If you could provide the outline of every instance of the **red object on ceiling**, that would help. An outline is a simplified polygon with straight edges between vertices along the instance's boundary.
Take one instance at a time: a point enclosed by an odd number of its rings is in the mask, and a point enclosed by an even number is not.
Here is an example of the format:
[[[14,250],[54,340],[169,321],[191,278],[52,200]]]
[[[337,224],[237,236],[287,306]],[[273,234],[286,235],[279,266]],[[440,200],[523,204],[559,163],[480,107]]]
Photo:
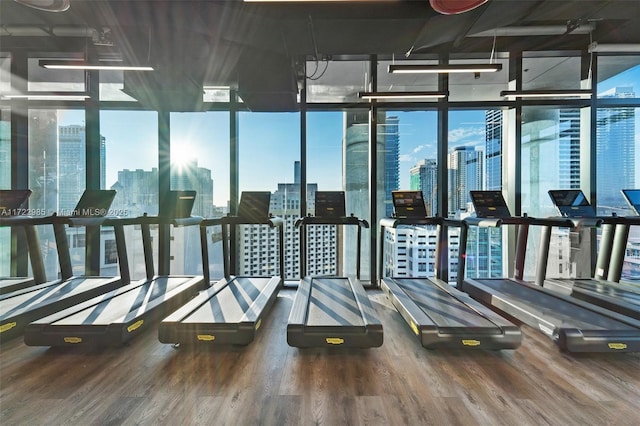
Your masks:
[[[431,6],[436,12],[447,15],[463,13],[469,11],[478,7],[487,2],[489,0],[429,0]]]

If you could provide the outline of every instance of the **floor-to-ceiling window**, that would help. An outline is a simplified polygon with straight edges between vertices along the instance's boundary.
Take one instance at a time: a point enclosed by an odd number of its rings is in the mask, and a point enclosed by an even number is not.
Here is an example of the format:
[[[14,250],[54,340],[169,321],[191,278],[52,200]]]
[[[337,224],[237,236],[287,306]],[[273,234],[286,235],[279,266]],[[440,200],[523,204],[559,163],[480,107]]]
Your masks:
[[[488,109],[486,110],[457,110],[449,113],[449,123],[447,160],[448,182],[448,204],[450,216],[461,219],[474,213],[470,195],[470,191],[502,189],[502,168],[503,164],[502,145],[503,112],[499,109]],[[504,274],[502,258],[504,254],[502,240],[503,230],[499,228],[474,226],[469,228],[466,245],[466,277],[498,277]],[[455,248],[459,232],[449,235],[449,249],[450,263],[457,261]],[[451,275],[456,276],[456,265],[450,264]]]
[[[171,113],[171,174],[170,178],[172,190],[195,190],[197,195],[191,215],[207,218],[215,218],[224,216],[228,212],[229,192],[229,112]],[[172,229],[171,253],[172,257],[171,271],[176,273],[193,274],[202,274],[203,265],[200,253],[200,236],[198,227],[191,226]],[[219,226],[207,228],[207,238],[209,257],[208,267],[212,278],[219,278],[223,277],[221,230]]]
[[[239,116],[239,191],[266,191],[271,193],[270,213],[284,220],[285,243],[292,240],[297,234],[294,225],[296,219],[300,217],[300,117],[298,113],[263,113],[241,112]],[[265,225],[242,225],[240,229],[238,245],[238,272],[243,274],[267,276],[280,274],[277,231]],[[297,278],[299,272],[292,268],[285,270],[284,276],[287,280]]]
[[[640,183],[640,109],[637,105],[640,97],[640,56],[636,55],[626,56],[601,56],[598,61],[598,71],[599,81],[597,87],[599,107],[596,113],[596,139],[597,213],[603,215],[616,214],[622,216],[639,214],[627,204],[620,191],[624,189],[637,189]],[[640,226],[631,226],[629,233],[624,264],[621,277],[626,280],[640,280]]]
[[[117,193],[112,206],[113,212],[122,217],[137,217],[145,214],[154,215],[158,213],[158,117],[156,112],[146,111],[129,111],[103,110],[100,116],[101,156],[104,160],[105,189],[115,189]],[[126,226],[125,236],[132,279],[142,279],[146,273],[140,230],[133,226]],[[115,274],[117,265],[111,261],[103,266],[103,274]],[[157,268],[157,244],[153,244],[154,259]],[[155,243],[157,240],[157,228],[153,227],[152,233]]]
[[[522,151],[521,168],[522,190],[522,212],[534,217],[558,216],[558,214],[547,191],[559,189],[581,189],[581,109],[576,107],[562,108],[536,107],[523,107],[522,118]],[[583,267],[591,264],[591,252],[587,229],[554,228],[548,259],[547,277],[589,276],[591,269]],[[525,277],[533,278],[539,247],[539,229],[534,228],[530,231]]]

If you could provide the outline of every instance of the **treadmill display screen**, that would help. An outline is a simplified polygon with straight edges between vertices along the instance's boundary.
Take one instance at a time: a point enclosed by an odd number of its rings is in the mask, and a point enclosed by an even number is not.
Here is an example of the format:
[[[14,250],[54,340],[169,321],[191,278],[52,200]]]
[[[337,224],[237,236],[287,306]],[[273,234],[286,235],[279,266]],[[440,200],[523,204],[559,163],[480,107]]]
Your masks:
[[[107,215],[116,194],[116,190],[85,190],[82,195],[75,208],[72,215],[82,217],[98,217]]]
[[[422,191],[392,191],[392,197],[394,205],[395,217],[400,218],[423,218],[427,216],[426,209],[423,196]]]
[[[482,218],[507,218],[512,216],[507,206],[501,191],[470,191],[472,201],[477,217]]]
[[[581,190],[550,190],[549,194],[553,202],[563,217],[595,217],[595,210],[590,204]]]
[[[634,211],[638,215],[640,215],[640,189],[625,189],[621,191],[630,206]]]
[[[26,214],[28,210],[21,208],[31,194],[31,190],[27,189],[25,190],[0,190],[0,216],[13,216]]]
[[[270,200],[271,193],[267,191],[243,191],[241,195],[238,211],[238,216],[244,220],[251,222],[261,223],[268,219],[269,216]]]
[[[166,203],[161,210],[161,215],[165,217],[177,219],[190,217],[195,201],[196,195],[196,191],[192,190],[171,190],[166,199]]]
[[[338,218],[346,216],[345,207],[345,195],[344,191],[317,191],[315,194],[315,216],[320,217]]]

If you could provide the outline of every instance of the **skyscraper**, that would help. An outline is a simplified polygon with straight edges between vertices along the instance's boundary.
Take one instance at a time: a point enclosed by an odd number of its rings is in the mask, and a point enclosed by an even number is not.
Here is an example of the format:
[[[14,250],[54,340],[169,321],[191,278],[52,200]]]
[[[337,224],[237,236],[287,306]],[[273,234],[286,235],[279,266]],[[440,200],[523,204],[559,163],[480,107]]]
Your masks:
[[[410,190],[421,190],[425,201],[427,216],[437,216],[437,163],[435,159],[423,159],[410,169]]]
[[[58,180],[59,187],[58,192],[58,209],[64,212],[62,214],[68,214],[75,206],[86,186],[86,144],[85,127],[80,125],[59,126],[58,159],[59,157]]]
[[[198,167],[198,163],[197,159],[192,159],[178,166],[172,165],[171,172],[171,190],[196,190],[196,199],[193,207],[192,214],[197,216],[208,217],[213,217],[213,180],[211,177],[211,170],[203,167]]]
[[[597,112],[596,143],[597,190],[599,206],[608,207],[624,207],[625,203],[620,195],[620,190],[626,188],[635,188],[635,131],[635,107],[622,107],[620,108],[599,108]],[[599,95],[599,97],[608,98],[634,98],[635,94],[632,87],[616,87]]]
[[[483,167],[484,153],[480,150],[476,150],[472,147],[466,146],[459,146],[448,154],[449,190],[449,211],[454,213],[461,210],[466,210],[467,205],[470,201],[469,191],[482,189],[483,175]]]
[[[300,161],[295,161],[294,166],[294,183],[278,183],[276,191],[271,195],[270,206],[270,213],[283,219],[284,227],[284,275],[286,279],[296,279],[300,277],[300,245],[300,229],[294,225],[301,216],[300,207]],[[265,225],[242,225],[240,229],[240,243],[241,251],[238,259],[240,273],[248,275],[273,275],[279,273],[278,269],[279,259],[277,230],[269,228]],[[338,229],[333,225],[313,225],[307,227],[307,248],[306,271],[307,275],[333,275],[338,272],[337,253]],[[307,183],[307,213],[314,214],[315,196],[319,186],[315,183]]]
[[[502,188],[502,110],[485,110],[485,163],[486,167],[485,180],[485,190],[498,190]]]
[[[385,173],[385,181],[384,185],[385,191],[385,216],[390,217],[393,213],[393,208],[391,192],[399,189],[399,145],[400,141],[399,128],[399,118],[396,116],[387,116],[383,125],[384,127],[385,155],[384,171]]]

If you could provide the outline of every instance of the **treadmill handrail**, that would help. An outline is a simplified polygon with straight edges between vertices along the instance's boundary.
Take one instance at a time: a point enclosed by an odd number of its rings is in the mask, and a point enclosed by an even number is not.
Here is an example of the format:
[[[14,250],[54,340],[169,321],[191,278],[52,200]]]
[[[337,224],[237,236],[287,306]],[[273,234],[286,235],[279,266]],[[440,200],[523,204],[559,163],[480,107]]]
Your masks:
[[[303,225],[358,225],[363,228],[369,228],[369,225],[367,221],[363,219],[360,219],[352,215],[353,216],[339,217],[331,217],[311,216],[307,216],[297,219],[294,225],[295,227],[299,227]]]
[[[543,226],[566,227],[574,227],[574,223],[571,219],[562,217],[555,217],[539,218],[528,216],[514,216],[502,218],[481,218],[473,216],[462,219],[471,226],[488,227],[499,227],[503,225],[526,225]]]
[[[268,217],[263,220],[252,220],[239,216],[229,215],[217,218],[209,218],[203,219],[200,223],[201,253],[203,265],[203,272],[206,282],[209,283],[211,279],[208,265],[209,265],[208,242],[206,234],[206,228],[212,226],[221,226],[222,239],[223,270],[223,274],[226,279],[230,279],[231,275],[231,260],[228,246],[226,241],[229,240],[229,244],[231,248],[235,248],[235,243],[232,239],[233,233],[231,229],[237,225],[267,225],[271,228],[277,228],[279,241],[279,262],[281,283],[284,283],[284,230],[284,221],[281,217],[272,216]],[[227,227],[231,228],[228,231]]]
[[[256,225],[265,224],[271,227],[284,227],[284,221],[281,217],[273,216],[268,217],[263,220],[251,220],[238,216],[227,215],[222,217],[216,218],[206,218],[201,221],[200,225],[204,227],[220,225]]]

